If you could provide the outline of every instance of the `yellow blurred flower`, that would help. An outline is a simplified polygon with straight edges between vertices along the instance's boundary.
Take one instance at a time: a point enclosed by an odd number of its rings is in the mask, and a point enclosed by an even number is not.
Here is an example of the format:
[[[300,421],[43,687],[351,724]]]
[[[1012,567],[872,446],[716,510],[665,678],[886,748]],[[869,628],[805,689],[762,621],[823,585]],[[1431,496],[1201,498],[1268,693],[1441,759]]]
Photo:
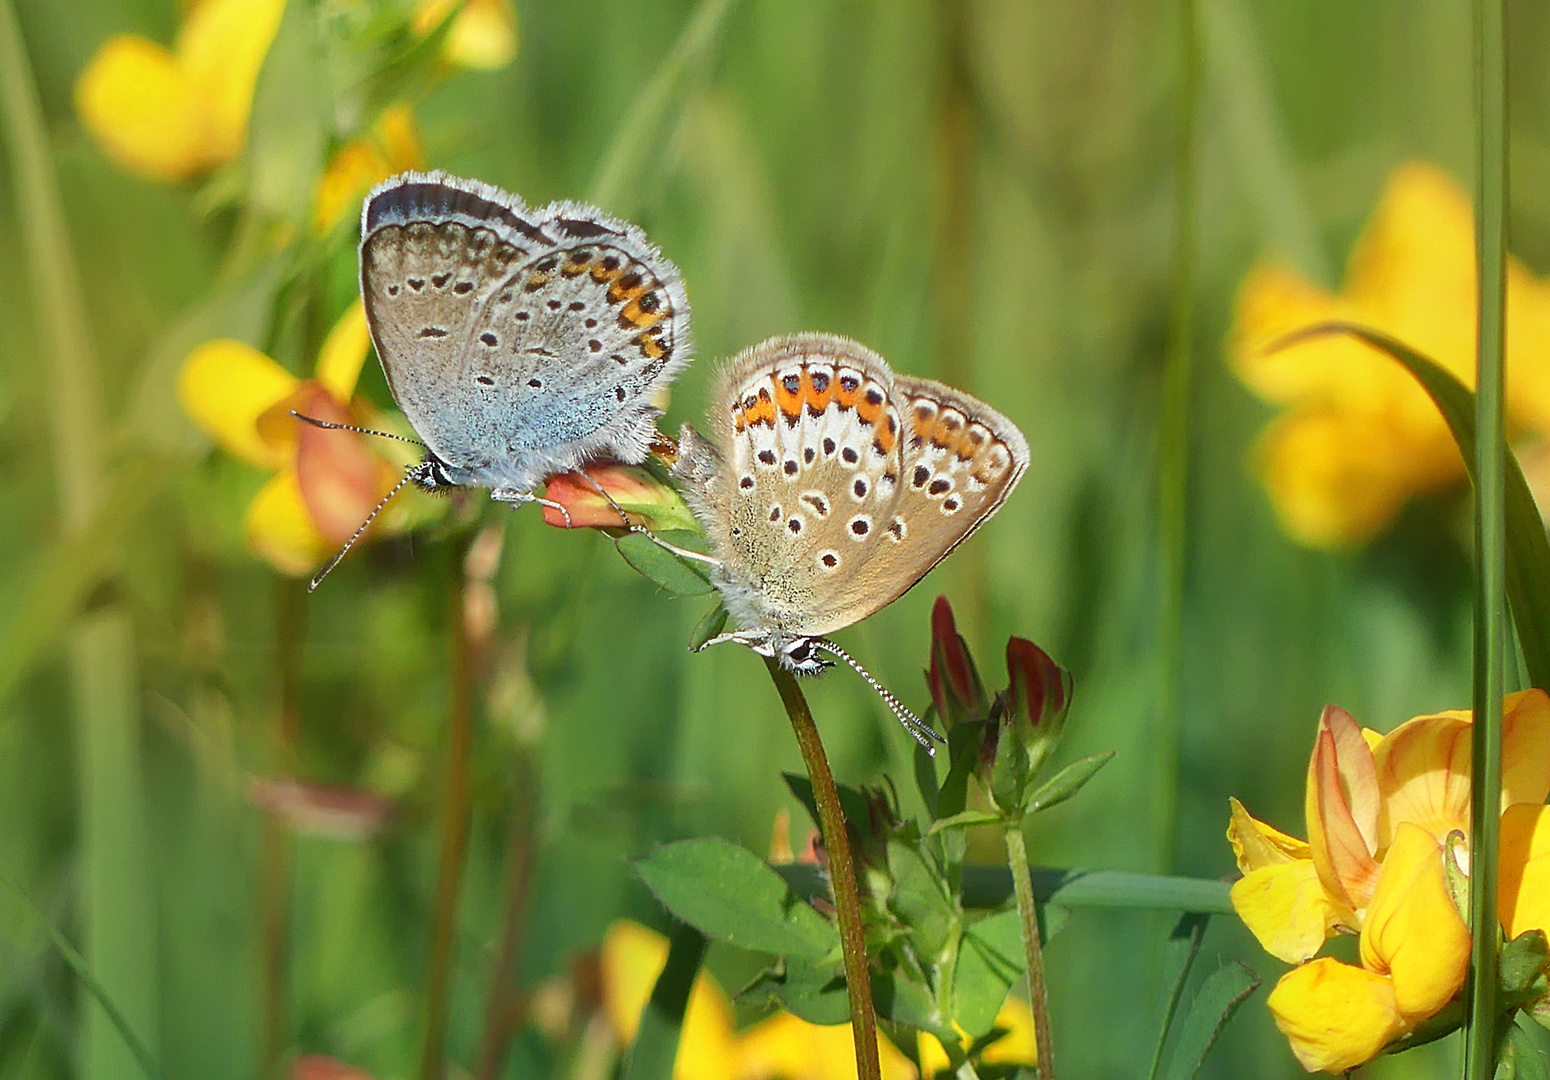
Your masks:
[[[1006,1034],[986,1048],[976,1061],[985,1064],[1020,1065],[1033,1069],[1038,1061],[1033,1013],[1030,1006],[1019,998],[1009,996],[997,1015],[996,1026],[1005,1030]],[[922,1031],[919,1038],[919,1058],[921,1075],[931,1077],[951,1067],[950,1060],[939,1039]],[[964,1049],[969,1044],[965,1038]]]
[[[1306,1070],[1339,1072],[1362,1063],[1442,1009],[1463,987],[1471,940],[1454,894],[1458,879],[1468,873],[1471,713],[1456,711],[1414,718],[1385,736],[1359,727],[1349,714],[1331,705],[1321,717],[1308,775],[1306,809],[1309,840],[1305,843],[1257,821],[1234,799],[1228,834],[1243,876],[1232,888],[1233,907],[1269,953],[1299,966],[1282,978],[1266,1003]],[[1504,702],[1502,825],[1501,866],[1501,916],[1510,933],[1550,923],[1550,822],[1540,835],[1540,812],[1550,788],[1550,696],[1537,689],[1510,695]],[[1360,934],[1360,967],[1325,957],[1306,962],[1336,933]]]
[[[111,158],[128,170],[162,181],[178,181],[235,159],[245,145],[254,90],[261,65],[278,28],[285,0],[203,0],[188,13],[172,50],[137,35],[117,35],[102,46],[79,77],[75,93],[76,109],[84,125]]]
[[[1240,378],[1265,400],[1286,409],[1264,433],[1257,451],[1258,466],[1284,529],[1297,540],[1313,547],[1334,548],[1362,543],[1384,530],[1410,496],[1456,483],[1465,476],[1463,463],[1435,406],[1411,375],[1389,357],[1346,335],[1319,336],[1267,353],[1267,348],[1295,331],[1332,320],[1357,323],[1393,336],[1439,363],[1466,384],[1473,387],[1476,328],[1474,230],[1470,199],[1447,175],[1427,164],[1408,163],[1394,170],[1375,213],[1351,257],[1344,292],[1334,295],[1281,265],[1262,264],[1251,271],[1238,291],[1235,323],[1228,339],[1229,362]],[[1509,423],[1516,432],[1550,436],[1550,285],[1509,259],[1507,341]]]
[[[362,198],[376,184],[398,173],[424,168],[424,155],[412,110],[401,102],[385,109],[371,130],[341,146],[334,154],[318,182],[314,200],[313,228],[318,233],[328,233],[342,218],[358,215]]]
[[[786,1012],[778,1012],[739,1034],[734,1031],[731,1002],[715,978],[702,969],[691,991],[673,1074],[679,1080],[854,1080],[856,1069],[850,1025],[816,1026]],[[633,1042],[641,1014],[667,958],[668,942],[659,934],[626,919],[612,923],[605,936],[601,959],[604,1009],[621,1048]],[[890,1042],[878,1040],[884,1080],[914,1080],[918,1075],[913,1065]]]
[[[275,474],[249,505],[243,528],[250,547],[282,572],[298,576],[308,573],[350,537],[400,476],[400,470],[376,453],[360,434],[319,429],[290,417],[291,410],[329,422],[357,424],[370,420],[351,411],[351,397],[370,343],[362,305],[357,301],[336,324],[320,350],[313,379],[301,381],[247,343],[226,339],[205,342],[188,355],[180,371],[178,389],[183,408],[200,427],[235,457]]]
[[[517,51],[518,37],[516,16],[510,0],[465,0],[448,31],[443,47],[443,54],[448,61],[463,67],[486,70],[498,69],[511,61]],[[411,25],[414,32],[422,37],[434,31],[457,5],[458,0],[422,0],[415,12]]]

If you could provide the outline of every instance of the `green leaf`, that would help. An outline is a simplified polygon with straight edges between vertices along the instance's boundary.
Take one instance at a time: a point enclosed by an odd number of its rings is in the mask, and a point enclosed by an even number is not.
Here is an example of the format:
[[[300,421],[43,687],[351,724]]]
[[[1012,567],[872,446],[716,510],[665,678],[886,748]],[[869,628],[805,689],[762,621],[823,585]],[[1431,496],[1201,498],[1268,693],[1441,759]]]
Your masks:
[[[928,814],[934,816],[938,813],[939,784],[937,779],[935,755],[929,752],[923,747],[917,744],[913,756],[913,770],[916,784]],[[930,727],[934,708],[923,717],[923,721]]]
[[[1169,1034],[1191,970],[1199,951],[1210,916],[1204,913],[1186,912],[1177,921],[1165,945],[1163,969],[1165,975],[1171,971],[1176,972],[1163,1005],[1152,1062],[1148,1075],[1149,1080],[1154,1080],[1159,1075]]]
[[[675,555],[641,533],[631,532],[616,537],[615,542],[620,554],[631,567],[673,595],[680,596],[704,595],[714,590],[708,579],[708,568],[703,564]]]
[[[650,889],[675,916],[713,938],[750,950],[817,959],[831,954],[840,946],[837,930],[805,902],[797,898],[778,875],[748,850],[719,838],[700,838],[664,845],[634,862],[635,870]]]
[[[1026,795],[1024,803],[1025,812],[1034,813],[1048,809],[1072,797],[1115,756],[1115,751],[1109,750],[1077,760],[1065,767],[1052,778]]]
[[[1498,983],[1503,999],[1502,1005],[1521,1006],[1541,998],[1550,987],[1547,983],[1546,970],[1550,963],[1550,946],[1543,930],[1532,929],[1506,943],[1501,950],[1498,969]]]
[[[957,1037],[944,1017],[929,987],[899,968],[887,973],[873,973],[874,1006],[879,1019],[933,1033],[947,1046],[952,1045]]]
[[[667,960],[642,1014],[636,1036],[623,1070],[624,1080],[671,1080],[689,998],[707,946],[707,939],[692,927],[680,925],[671,936]]]
[[[783,957],[778,963],[765,970],[737,996],[738,1000],[766,1010],[778,1005],[809,1023],[828,1025],[847,1023],[850,1018],[848,993],[841,966],[829,961],[811,961],[796,957]]]
[[[844,785],[836,785],[842,813],[851,829],[861,833],[870,821],[870,814],[865,796],[854,788]],[[816,826],[822,827],[818,817],[811,782],[806,776],[783,771],[782,776],[792,794],[805,808]]]
[[[708,641],[720,634],[724,628],[728,619],[728,614],[724,606],[719,602],[700,620],[693,631],[689,645],[690,651],[698,651],[704,647]]]
[[[999,823],[1002,819],[998,814],[988,811],[966,810],[946,818],[939,819],[932,824],[926,835],[932,835],[947,829],[958,829]]]
[[[955,973],[953,1003],[954,1021],[973,1038],[979,1038],[990,1031],[1013,983],[1026,970],[1026,953],[1023,947],[1019,914],[1014,908],[983,918],[968,928],[962,939]]]
[[[1167,1074],[1168,1080],[1192,1080],[1198,1073],[1221,1031],[1243,1003],[1259,987],[1260,979],[1252,970],[1237,961],[1230,961],[1207,977],[1196,994],[1183,1021]]]
[[[1550,1033],[1529,1018],[1519,1015],[1506,1033],[1503,1063],[1509,1066],[1514,1080],[1550,1080]]]
[[[1550,688],[1550,540],[1516,458],[1509,447],[1506,454],[1505,489],[1507,594],[1530,682],[1537,687]],[[1328,323],[1307,329],[1277,343],[1276,349],[1308,337],[1334,333],[1348,333],[1384,352],[1408,369],[1432,398],[1449,427],[1472,477],[1475,464],[1474,394],[1454,376],[1433,361],[1400,342],[1374,330],[1348,323]]]
[[[328,135],[326,127],[328,75],[320,50],[316,11],[312,4],[287,4],[276,35],[266,55],[255,87],[250,124],[249,153],[252,201],[254,205],[299,227],[309,222],[317,178],[322,172]]]
[[[962,733],[961,741],[953,752],[952,763],[946,776],[941,785],[937,802],[937,813],[942,816],[951,816],[964,810],[967,802],[968,780],[977,762],[980,746],[980,732],[984,729],[978,724],[958,724],[948,731],[950,739]]]
[[[906,927],[920,956],[934,958],[943,951],[959,923],[960,911],[941,876],[916,848],[894,839],[888,845],[888,867],[893,879],[893,887],[888,898],[888,906]]]

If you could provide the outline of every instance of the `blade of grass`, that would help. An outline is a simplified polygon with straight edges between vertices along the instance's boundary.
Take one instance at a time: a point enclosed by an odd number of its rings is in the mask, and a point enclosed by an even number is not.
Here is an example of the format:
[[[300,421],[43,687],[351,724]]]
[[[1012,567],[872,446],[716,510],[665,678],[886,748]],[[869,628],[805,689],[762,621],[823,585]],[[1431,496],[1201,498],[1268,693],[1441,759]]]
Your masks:
[[[80,953],[36,905],[18,883],[6,875],[0,873],[0,882],[7,886],[26,908],[49,939],[72,972],[81,982],[86,991],[103,1011],[144,1075],[152,1080],[161,1080],[162,1074],[154,1056],[94,973],[84,957]]]
[[[126,1018],[154,1044],[159,1029],[157,936],[140,764],[136,652],[130,615],[116,605],[107,605],[77,623],[70,640],[69,673],[79,778],[79,826],[85,950],[93,971]],[[65,540],[81,537],[93,520],[107,472],[102,444],[104,426],[98,373],[88,334],[90,322],[70,241],[43,114],[25,45],[11,2],[0,0],[0,109],[43,355],[47,361],[53,465]],[[136,1066],[101,1005],[86,1008],[82,1063],[87,1076],[123,1076]]]
[[[1505,648],[1506,540],[1504,385],[1504,350],[1506,287],[1506,219],[1508,203],[1505,0],[1474,0],[1478,154],[1476,209],[1479,309],[1476,401],[1474,675],[1472,742],[1473,767],[1470,896],[1472,951],[1466,994],[1469,1008],[1464,1075],[1475,1080],[1489,1080],[1495,1073],[1498,965],[1497,873]]]
[[[708,944],[708,939],[693,927],[681,923],[671,935],[667,960],[641,1016],[638,1030],[622,1074],[625,1080],[671,1080],[689,998]]]
[[[1153,758],[1152,869],[1167,873],[1174,861],[1177,831],[1179,758],[1182,734],[1183,613],[1186,569],[1188,470],[1190,443],[1190,400],[1193,369],[1193,310],[1196,225],[1194,149],[1194,130],[1198,96],[1199,49],[1194,0],[1178,0],[1182,51],[1179,112],[1175,149],[1174,244],[1170,331],[1164,371],[1159,431],[1158,514],[1160,577],[1158,620],[1158,713]]]
[[[1089,871],[1035,867],[1031,872],[1033,895],[1039,903],[1071,908],[1094,908],[1159,909],[1235,915],[1229,896],[1231,885],[1222,881],[1119,871]],[[1002,909],[1014,899],[1014,884],[1008,867],[971,864],[963,868],[963,903],[967,909]],[[805,899],[826,896],[827,887],[818,868],[807,864],[785,864],[774,867],[797,895]]]
[[[1532,495],[1514,455],[1505,453],[1506,564],[1506,590],[1516,632],[1531,684],[1550,690],[1550,542]],[[1405,366],[1432,398],[1451,431],[1472,477],[1477,467],[1475,397],[1458,379],[1428,358],[1393,338],[1359,325],[1333,322],[1320,324],[1295,333],[1271,345],[1270,352],[1323,333],[1345,333],[1360,338]]]
[[[97,506],[89,526],[60,545],[48,548],[35,561],[34,567],[23,576],[24,586],[0,629],[0,702],[4,702],[42,656],[50,649],[109,570],[124,541],[163,486],[169,474],[166,463],[143,455],[127,459],[106,498]]]
[[[703,59],[716,39],[733,0],[704,0],[686,25],[666,57],[636,97],[624,117],[589,189],[588,200],[628,217],[635,210],[626,196],[636,188],[649,149],[658,145],[660,129],[674,100],[682,98],[687,74]]]
[[[1177,969],[1162,1011],[1157,1038],[1147,1080],[1158,1080],[1170,1031],[1194,962],[1198,954],[1210,916],[1202,913],[1186,912],[1180,918],[1171,932],[1165,946],[1163,970]]]

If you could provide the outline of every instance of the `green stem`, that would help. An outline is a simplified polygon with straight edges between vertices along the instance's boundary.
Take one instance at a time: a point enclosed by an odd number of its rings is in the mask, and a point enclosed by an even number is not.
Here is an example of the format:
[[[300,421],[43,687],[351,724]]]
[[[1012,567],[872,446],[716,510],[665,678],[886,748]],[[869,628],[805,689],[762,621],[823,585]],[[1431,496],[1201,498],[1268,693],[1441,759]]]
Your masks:
[[[771,657],[765,662],[793,727],[811,781],[825,847],[839,923],[859,1080],[881,1080],[877,1030],[854,862],[838,794],[823,745],[805,699],[793,676]]]
[[[475,668],[474,647],[469,637],[464,599],[465,584],[460,576],[454,579],[452,611],[453,692],[448,729],[448,760],[435,914],[427,976],[425,1038],[420,1074],[423,1080],[439,1080],[443,1077],[452,956],[456,933],[456,917],[467,847],[471,812],[470,757]]]
[[[1474,0],[1478,121],[1478,179],[1476,205],[1479,306],[1478,334],[1475,551],[1473,768],[1470,897],[1472,940],[1465,1075],[1474,1080],[1488,1080],[1495,1072],[1499,936],[1497,912],[1498,831],[1501,778],[1502,700],[1506,646],[1505,588],[1505,510],[1504,363],[1506,246],[1505,239],[1508,198],[1505,0]]]
[[[1026,957],[1031,1006],[1034,1017],[1036,1057],[1040,1080],[1054,1080],[1053,1047],[1041,942],[1025,839],[1022,830],[1021,816],[1005,821],[1004,831],[1009,863],[1013,877]]]
[[[537,771],[529,753],[525,749],[516,756],[514,785],[516,801],[510,824],[505,918],[501,941],[498,948],[486,1013],[485,1030],[475,1073],[477,1080],[493,1080],[500,1076],[511,1036],[521,1019],[523,997],[517,985],[530,896],[535,844],[534,828],[538,795]]]
[[[259,874],[260,933],[262,949],[260,1075],[265,1080],[279,1080],[283,1075],[286,1035],[290,876],[290,838],[285,822],[275,813],[264,814]],[[280,695],[274,735],[272,769],[278,776],[290,778],[295,772],[300,720],[300,672],[305,632],[305,594],[295,580],[276,577],[276,630],[275,675]]]
[[[156,1052],[159,1029],[157,929],[140,752],[139,693],[133,622],[123,604],[109,603],[76,622],[69,641],[69,678],[79,775],[80,902],[87,961],[122,1018],[143,1036],[150,1054]],[[27,271],[49,401],[52,466],[65,542],[82,538],[101,503],[108,470],[99,372],[89,336],[90,319],[64,213],[45,120],[26,46],[11,2],[0,0],[0,104],[15,213],[25,244],[20,263]],[[137,1068],[136,1056],[123,1043],[111,1015],[95,1002],[85,1007],[78,1065],[86,1076],[126,1076]]]
[[[1182,71],[1175,153],[1175,189],[1172,312],[1161,404],[1158,504],[1161,574],[1158,620],[1159,707],[1154,761],[1153,869],[1165,873],[1172,867],[1177,833],[1178,775],[1182,722],[1183,613],[1186,570],[1188,467],[1190,437],[1189,404],[1193,370],[1194,251],[1196,230],[1194,139],[1199,59],[1194,0],[1180,0]]]

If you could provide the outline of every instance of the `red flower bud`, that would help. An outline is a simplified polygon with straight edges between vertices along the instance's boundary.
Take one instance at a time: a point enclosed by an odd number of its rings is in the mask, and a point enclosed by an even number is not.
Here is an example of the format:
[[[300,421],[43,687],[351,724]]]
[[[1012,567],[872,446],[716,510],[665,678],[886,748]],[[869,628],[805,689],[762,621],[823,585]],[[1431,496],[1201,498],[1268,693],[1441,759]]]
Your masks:
[[[932,644],[928,682],[937,713],[944,723],[955,723],[972,717],[982,710],[984,694],[965,643],[957,632],[950,605],[945,596],[938,596],[932,614]]]
[[[1006,659],[1010,682],[1007,698],[1008,720],[1015,724],[1025,720],[1036,729],[1049,721],[1057,721],[1063,718],[1069,706],[1072,689],[1072,677],[1033,642],[1013,636],[1007,643]]]
[[[629,525],[643,525],[656,531],[696,528],[695,522],[675,490],[643,468],[605,462],[592,464],[551,478],[544,495],[545,499],[564,508],[564,513],[551,504],[544,507],[544,519],[547,524],[563,528],[623,528]]]

